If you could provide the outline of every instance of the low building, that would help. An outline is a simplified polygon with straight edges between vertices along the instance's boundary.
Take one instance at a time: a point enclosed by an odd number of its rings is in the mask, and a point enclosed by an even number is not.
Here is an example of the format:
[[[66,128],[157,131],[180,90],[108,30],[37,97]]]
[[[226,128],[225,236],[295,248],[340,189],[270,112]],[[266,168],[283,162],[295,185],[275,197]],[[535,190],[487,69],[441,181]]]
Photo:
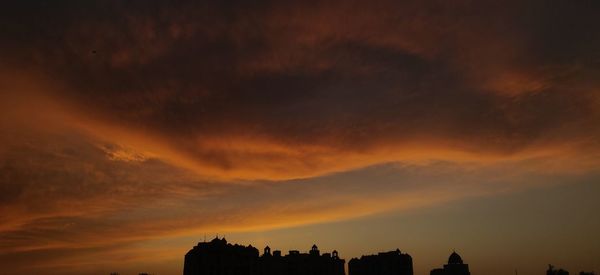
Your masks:
[[[260,275],[304,275],[308,274],[313,275],[345,275],[344,268],[345,261],[338,256],[338,252],[334,250],[331,254],[327,253],[321,254],[317,246],[313,245],[309,253],[301,253],[296,250],[291,250],[287,255],[281,256],[281,251],[274,251],[272,255],[268,246],[264,250],[264,254],[259,258]]]
[[[549,275],[569,275],[569,272],[561,268],[559,269],[555,269],[553,265],[549,265],[546,274]]]
[[[403,253],[398,249],[394,251],[378,253],[377,255],[362,256],[360,259],[356,258],[351,259],[348,265],[349,275],[413,275],[412,257],[405,253]]]
[[[464,264],[462,259],[458,253],[454,252],[449,256],[448,263],[443,266],[443,268],[439,268],[431,270],[430,275],[470,275],[468,264]]]

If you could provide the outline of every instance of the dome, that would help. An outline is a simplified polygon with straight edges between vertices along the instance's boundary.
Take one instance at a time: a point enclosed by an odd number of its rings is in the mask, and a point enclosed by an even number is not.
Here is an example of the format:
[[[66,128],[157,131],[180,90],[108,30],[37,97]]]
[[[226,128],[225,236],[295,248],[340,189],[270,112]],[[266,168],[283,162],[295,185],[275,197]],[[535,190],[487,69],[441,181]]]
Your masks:
[[[448,263],[449,264],[463,264],[463,261],[461,257],[455,252],[454,252],[449,256]]]

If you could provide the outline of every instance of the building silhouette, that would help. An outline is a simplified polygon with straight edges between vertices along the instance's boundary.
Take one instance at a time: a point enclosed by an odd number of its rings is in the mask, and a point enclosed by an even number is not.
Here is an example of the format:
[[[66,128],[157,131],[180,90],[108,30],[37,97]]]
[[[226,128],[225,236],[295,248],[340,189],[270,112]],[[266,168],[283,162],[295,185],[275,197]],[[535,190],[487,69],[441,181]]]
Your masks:
[[[302,253],[297,250],[291,250],[284,256],[280,250],[273,250],[267,245],[260,256],[259,250],[251,245],[245,246],[228,243],[225,238],[219,239],[218,237],[208,242],[204,241],[199,243],[186,253],[184,261],[183,275],[345,275],[345,261],[340,259],[337,250],[322,254],[316,245],[312,246],[308,253]],[[413,275],[412,256],[397,249],[395,251],[381,252],[375,255],[368,255],[351,259],[348,264],[349,275]],[[430,275],[470,275],[469,268],[458,253],[454,252],[448,257],[448,263],[441,268],[437,268],[430,271]],[[569,275],[568,271],[549,265],[545,275]],[[595,273],[582,271],[578,275],[595,275]],[[144,272],[139,275],[150,275]],[[119,275],[114,272],[110,275]]]
[[[280,250],[271,251],[270,247],[265,247],[262,255],[260,257],[258,250],[251,246],[231,245],[224,239],[216,238],[209,242],[202,242],[193,248],[185,255],[183,275],[345,275],[344,268],[345,261],[339,258],[337,251],[321,254],[317,246],[313,245],[309,253],[301,253],[296,250],[291,250],[287,255],[283,256]]]
[[[264,253],[259,260],[260,274],[265,275],[345,275],[344,268],[345,261],[338,256],[338,252],[334,250],[331,254],[327,253],[321,254],[316,245],[313,245],[309,253],[301,253],[296,250],[291,250],[287,255],[282,256],[280,251],[274,251],[272,255],[268,246],[264,249]]]
[[[349,275],[413,275],[412,257],[409,254],[403,253],[398,249],[397,250],[388,252],[383,252],[376,255],[361,256],[361,259],[355,258],[350,260],[348,265]]]
[[[257,261],[259,253],[257,249],[251,246],[232,245],[227,243],[225,239],[214,238],[212,241],[199,243],[185,255],[184,268],[184,275],[230,275],[241,274],[256,275],[258,270]]]
[[[439,268],[431,270],[430,275],[470,275],[468,264],[464,264],[462,258],[455,251],[449,256],[448,263],[443,266],[443,268]]]
[[[562,269],[554,269],[556,268],[552,265],[548,265],[548,270],[546,271],[546,275],[569,275],[569,272],[561,268]]]
[[[550,264],[549,263],[546,273],[546,275],[569,275],[569,273],[568,271],[561,268],[557,269],[554,268],[556,267]],[[595,275],[595,272],[591,271],[592,272],[581,271],[580,270],[579,275]]]

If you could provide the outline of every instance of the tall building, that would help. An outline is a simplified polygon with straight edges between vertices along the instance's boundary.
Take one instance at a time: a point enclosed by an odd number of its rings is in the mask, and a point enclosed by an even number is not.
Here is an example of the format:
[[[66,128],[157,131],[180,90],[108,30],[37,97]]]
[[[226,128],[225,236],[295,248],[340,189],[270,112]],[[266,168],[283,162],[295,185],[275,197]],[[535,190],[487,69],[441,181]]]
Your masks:
[[[348,265],[349,275],[413,275],[412,257],[405,253],[403,253],[398,249],[394,251],[378,253],[377,255],[362,256],[360,259],[356,258],[351,259]]]
[[[462,258],[454,251],[450,256],[448,260],[448,264],[445,265],[441,268],[431,270],[430,275],[470,275],[468,264],[464,264]]]
[[[249,275],[258,275],[258,261],[259,251],[250,245],[246,246],[228,244],[225,238],[222,239],[216,238],[211,241],[199,243],[185,255],[183,275],[240,275],[244,274]]]
[[[264,249],[263,255],[259,256],[258,250],[251,246],[232,245],[227,243],[225,239],[220,239],[216,238],[210,242],[206,242],[200,243],[187,253],[185,257],[184,268],[184,275],[345,275],[344,268],[345,261],[339,258],[337,251],[321,254],[317,246],[313,245],[309,253],[301,253],[296,250],[291,250],[287,255],[282,256],[281,251],[277,250],[271,252],[271,248],[267,246]]]

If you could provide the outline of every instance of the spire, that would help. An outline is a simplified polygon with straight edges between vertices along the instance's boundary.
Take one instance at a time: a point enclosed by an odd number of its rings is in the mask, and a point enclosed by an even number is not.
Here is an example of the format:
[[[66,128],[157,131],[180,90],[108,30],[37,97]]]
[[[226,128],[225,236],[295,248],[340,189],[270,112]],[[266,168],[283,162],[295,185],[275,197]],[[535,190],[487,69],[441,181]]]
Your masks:
[[[313,245],[310,251],[310,254],[313,255],[319,256],[320,254],[320,253],[317,246],[315,245],[317,244],[313,244]]]

